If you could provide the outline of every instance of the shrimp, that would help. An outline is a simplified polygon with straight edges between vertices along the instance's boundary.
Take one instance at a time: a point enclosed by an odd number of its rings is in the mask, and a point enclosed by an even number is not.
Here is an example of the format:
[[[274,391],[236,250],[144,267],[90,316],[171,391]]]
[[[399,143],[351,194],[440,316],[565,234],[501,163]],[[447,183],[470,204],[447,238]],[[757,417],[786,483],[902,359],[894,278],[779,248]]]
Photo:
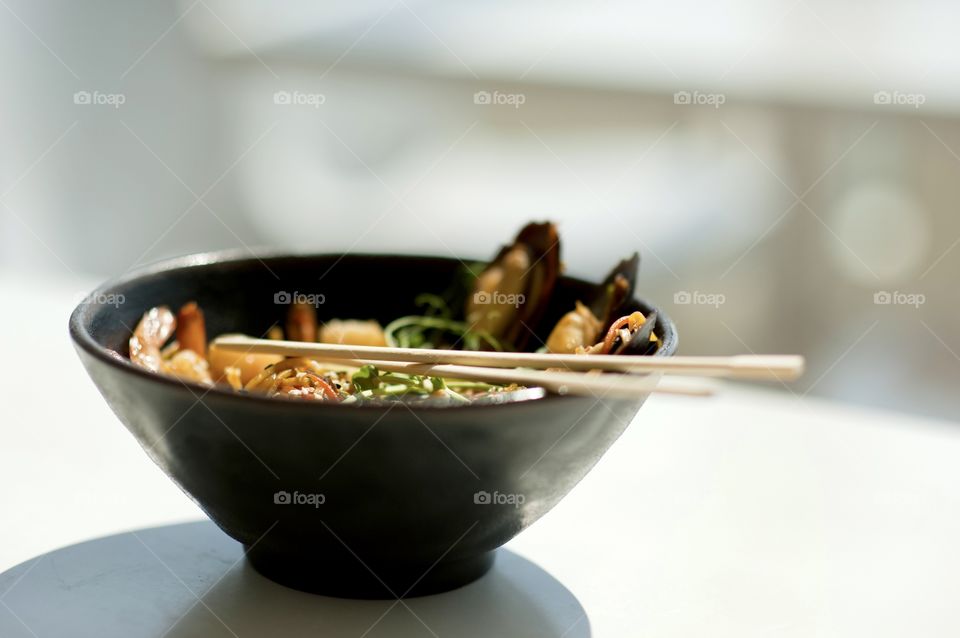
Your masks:
[[[316,310],[314,306],[300,302],[296,302],[290,306],[288,313],[286,327],[286,334],[288,339],[293,341],[316,342],[317,338],[317,323]]]
[[[367,321],[355,320],[332,320],[321,326],[319,335],[321,343],[327,343],[372,346],[387,346],[387,340],[383,329],[378,322],[371,320]]]
[[[242,379],[239,367],[229,366],[224,371],[224,378],[231,387],[233,389],[239,391],[243,389]]]
[[[173,333],[176,325],[175,317],[167,306],[160,306],[151,309],[145,313],[136,327],[129,341],[130,360],[136,364],[154,372],[160,372],[164,361],[160,350]]]
[[[590,309],[578,301],[575,310],[569,312],[561,318],[549,335],[546,345],[549,352],[555,354],[572,354],[577,352],[578,348],[583,348],[595,342],[599,336],[602,326],[600,320],[594,316]]]
[[[212,385],[213,382],[209,370],[209,365],[206,359],[192,350],[179,350],[169,359],[162,363],[161,371],[176,377],[197,382],[204,385]]]
[[[177,327],[176,318],[167,306],[160,306],[151,309],[145,313],[136,327],[129,341],[130,358],[133,363],[154,372],[159,372],[207,385],[212,384],[206,360],[203,356],[192,350],[184,350],[173,344],[169,350],[173,352],[169,356],[163,348],[165,343],[172,335]],[[206,333],[201,324],[201,334]],[[190,330],[196,331],[196,326]]]
[[[181,307],[177,317],[176,328],[176,336],[180,349],[193,351],[202,358],[206,356],[206,334],[204,314],[195,301],[191,301]]]

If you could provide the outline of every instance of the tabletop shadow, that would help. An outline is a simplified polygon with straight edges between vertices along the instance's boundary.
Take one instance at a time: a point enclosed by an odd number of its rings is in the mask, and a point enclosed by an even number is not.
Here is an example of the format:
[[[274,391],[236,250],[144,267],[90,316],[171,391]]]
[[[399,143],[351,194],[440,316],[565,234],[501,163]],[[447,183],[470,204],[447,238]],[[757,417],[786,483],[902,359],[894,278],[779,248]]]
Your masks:
[[[127,532],[73,545],[38,556],[0,574],[0,636],[7,638],[30,638],[38,636],[188,638],[331,635],[377,637],[454,636],[512,636],[582,638],[591,636],[589,619],[576,597],[551,575],[532,562],[508,550],[500,550],[492,572],[468,586],[447,593],[398,601],[372,601],[331,598],[296,591],[276,584],[256,573],[243,558],[241,547],[207,520]]]

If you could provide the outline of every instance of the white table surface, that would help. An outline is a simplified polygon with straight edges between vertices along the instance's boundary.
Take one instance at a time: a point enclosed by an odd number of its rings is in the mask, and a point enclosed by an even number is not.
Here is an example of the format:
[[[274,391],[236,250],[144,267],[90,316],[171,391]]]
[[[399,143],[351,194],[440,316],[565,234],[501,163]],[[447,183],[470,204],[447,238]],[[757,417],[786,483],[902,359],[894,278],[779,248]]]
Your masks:
[[[0,636],[295,636],[735,636],[960,636],[960,428],[954,424],[867,410],[770,391],[730,387],[716,400],[652,397],[631,427],[580,485],[550,513],[507,545],[492,573],[466,588],[446,594],[403,601],[344,601],[294,592],[263,579],[243,562],[240,547],[205,519],[199,509],[156,468],[105,405],[73,353],[65,327],[70,306],[83,287],[19,281],[0,275],[2,355],[5,364],[0,370],[0,501],[3,513],[0,543]]]

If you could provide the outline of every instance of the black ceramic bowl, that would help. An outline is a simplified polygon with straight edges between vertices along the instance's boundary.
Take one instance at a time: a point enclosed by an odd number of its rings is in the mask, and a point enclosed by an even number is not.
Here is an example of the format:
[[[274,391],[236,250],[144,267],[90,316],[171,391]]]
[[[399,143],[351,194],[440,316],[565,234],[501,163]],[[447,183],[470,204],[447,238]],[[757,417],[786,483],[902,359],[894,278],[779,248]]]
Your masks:
[[[421,292],[442,292],[461,262],[443,258],[379,255],[275,256],[239,259],[235,254],[203,254],[161,263],[102,286],[72,313],[69,330],[84,366],[112,409],[150,456],[225,532],[246,546],[252,566],[271,579],[301,590],[348,597],[400,597],[448,590],[478,578],[492,566],[494,551],[549,510],[577,484],[625,429],[645,401],[550,395],[496,405],[445,407],[365,406],[312,403],[237,394],[220,388],[210,389],[148,372],[111,355],[110,349],[126,356],[129,335],[145,309],[165,303],[173,308],[195,299],[205,311],[209,336],[236,331],[258,336],[285,315],[284,293],[323,294],[320,318],[375,318],[383,322],[416,311],[412,300]],[[589,298],[590,283],[562,276],[540,329],[542,340],[555,321],[579,299]],[[672,355],[678,342],[672,322],[660,312],[658,334],[664,343],[657,356]],[[647,313],[654,308],[637,300],[635,308]]]

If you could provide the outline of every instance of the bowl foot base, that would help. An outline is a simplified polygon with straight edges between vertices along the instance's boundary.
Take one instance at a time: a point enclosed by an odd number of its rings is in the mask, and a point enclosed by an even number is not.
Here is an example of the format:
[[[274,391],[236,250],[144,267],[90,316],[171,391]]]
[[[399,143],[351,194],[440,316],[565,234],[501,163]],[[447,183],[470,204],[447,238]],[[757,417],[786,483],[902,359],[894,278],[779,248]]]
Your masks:
[[[496,552],[492,551],[455,561],[442,560],[433,565],[427,564],[393,565],[381,566],[369,565],[369,569],[358,560],[348,563],[332,563],[307,555],[272,552],[257,546],[250,548],[245,546],[247,560],[260,574],[277,583],[301,591],[335,597],[365,599],[386,599],[405,598],[440,593],[461,587],[479,578],[489,571],[493,565]]]

